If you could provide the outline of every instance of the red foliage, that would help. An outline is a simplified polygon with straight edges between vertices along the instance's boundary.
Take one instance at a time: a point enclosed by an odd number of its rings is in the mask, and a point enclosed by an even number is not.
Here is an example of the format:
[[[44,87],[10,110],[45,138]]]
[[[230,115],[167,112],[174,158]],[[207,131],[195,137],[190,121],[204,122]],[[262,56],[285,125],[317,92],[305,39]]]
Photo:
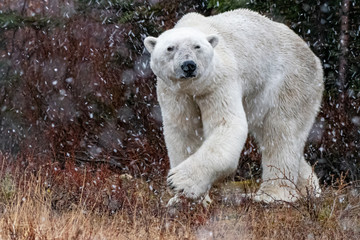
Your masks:
[[[168,167],[167,155],[162,134],[160,110],[156,99],[155,78],[149,67],[149,55],[144,51],[142,41],[145,36],[170,28],[183,13],[195,10],[206,13],[207,9],[196,1],[186,1],[180,4],[175,1],[161,1],[157,4],[135,2],[130,6],[133,10],[120,7],[116,9],[97,6],[83,10],[77,10],[77,2],[65,0],[50,4],[52,2],[24,1],[22,5],[8,1],[4,2],[3,8],[15,11],[26,20],[21,26],[2,30],[5,45],[0,46],[0,55],[4,57],[2,62],[0,93],[1,114],[0,125],[0,149],[5,152],[28,154],[58,161],[60,170],[68,169],[69,159],[75,164],[90,162],[99,166],[105,164],[122,172],[128,172],[132,175],[150,177],[154,179],[165,177]],[[330,181],[333,176],[338,177],[344,172],[348,172],[349,180],[355,180],[360,175],[359,164],[356,160],[359,156],[359,122],[358,115],[360,103],[357,97],[347,96],[344,107],[339,108],[335,98],[325,99],[322,110],[309,138],[309,144],[306,150],[307,159],[317,164],[316,169],[323,180]],[[246,178],[260,175],[259,159],[260,155],[254,142],[249,140],[243,153],[238,175]],[[61,15],[61,11],[53,6],[66,6],[66,12],[71,15]],[[38,14],[33,18],[28,18],[34,11]],[[125,21],[121,20],[128,14],[131,18]],[[40,22],[48,18],[45,24]]]

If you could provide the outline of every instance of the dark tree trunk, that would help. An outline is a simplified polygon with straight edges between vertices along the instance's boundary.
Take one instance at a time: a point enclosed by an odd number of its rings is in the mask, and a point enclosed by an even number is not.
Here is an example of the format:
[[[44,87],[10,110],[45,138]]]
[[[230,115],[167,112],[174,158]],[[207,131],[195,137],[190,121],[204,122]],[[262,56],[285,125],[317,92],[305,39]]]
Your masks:
[[[341,9],[341,16],[340,20],[341,22],[340,43],[340,47],[339,68],[339,80],[340,100],[341,102],[340,107],[343,111],[344,107],[346,95],[347,81],[346,82],[347,63],[347,56],[349,40],[349,10],[351,2],[351,0],[342,0]]]

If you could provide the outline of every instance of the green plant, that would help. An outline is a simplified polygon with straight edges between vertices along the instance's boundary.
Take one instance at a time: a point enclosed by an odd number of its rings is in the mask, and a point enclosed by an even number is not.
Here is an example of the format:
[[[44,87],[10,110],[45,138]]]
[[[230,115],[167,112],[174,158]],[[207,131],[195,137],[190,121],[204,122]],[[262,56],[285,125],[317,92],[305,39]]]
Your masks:
[[[12,201],[14,198],[16,192],[16,188],[15,183],[11,175],[6,173],[0,180],[0,202],[8,203]]]

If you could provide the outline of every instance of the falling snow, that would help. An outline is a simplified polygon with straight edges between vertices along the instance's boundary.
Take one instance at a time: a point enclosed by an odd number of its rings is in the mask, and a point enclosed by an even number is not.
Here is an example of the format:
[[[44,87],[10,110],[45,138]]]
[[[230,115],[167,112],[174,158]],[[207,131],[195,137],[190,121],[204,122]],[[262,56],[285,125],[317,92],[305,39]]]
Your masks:
[[[144,48],[142,40],[149,35],[158,36],[161,32],[171,27],[184,13],[195,11],[210,14],[226,10],[223,1],[190,1],[194,4],[179,3],[174,7],[159,5],[164,1],[133,1],[131,6],[119,5],[119,1],[89,1],[84,5],[76,5],[74,0],[32,2],[23,9],[23,1],[6,1],[0,12],[4,17],[0,21],[4,44],[0,44],[0,152],[8,152],[14,155],[23,152],[35,152],[57,159],[73,159],[91,161],[107,161],[125,171],[141,176],[148,174],[167,175],[167,153],[164,145],[161,110],[157,100],[156,79],[151,70],[149,54]],[[340,39],[341,34],[340,7],[331,1],[300,1],[292,6],[273,1],[236,1],[239,6],[261,11],[270,18],[288,25],[307,42],[323,64],[326,89],[321,110],[310,132],[305,151],[306,159],[313,164],[318,163],[315,167],[323,181],[331,181],[332,176],[347,172],[349,180],[358,180],[360,176],[360,106],[359,36],[360,28],[356,21],[360,19],[351,12],[348,21],[349,27],[345,83],[339,77],[341,49],[347,39]],[[244,150],[236,177],[251,177],[245,173],[250,171],[260,177],[261,169],[259,162],[261,151],[251,139]],[[203,129],[195,129],[195,135],[205,141]],[[5,19],[17,13],[21,22]],[[191,155],[194,150],[190,145],[182,149]],[[352,1],[352,9],[359,9],[358,1]],[[202,118],[192,119],[185,116],[186,121],[199,122]],[[203,232],[207,237],[212,232],[207,230]]]

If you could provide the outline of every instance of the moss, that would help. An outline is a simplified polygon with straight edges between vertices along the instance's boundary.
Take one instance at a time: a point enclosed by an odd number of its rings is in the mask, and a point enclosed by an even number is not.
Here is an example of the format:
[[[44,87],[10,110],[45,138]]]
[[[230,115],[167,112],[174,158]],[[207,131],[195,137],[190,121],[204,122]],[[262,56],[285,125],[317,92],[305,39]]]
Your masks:
[[[0,13],[0,27],[6,30],[15,29],[23,27],[31,27],[37,29],[41,29],[47,27],[53,26],[57,26],[62,22],[60,21],[62,20],[53,18],[45,17],[38,15],[29,17],[23,16],[20,15],[14,12],[6,12],[4,13]]]
[[[8,202],[12,201],[15,195],[16,191],[15,183],[14,182],[13,178],[9,174],[5,174],[5,175],[0,181],[0,202],[8,203]]]
[[[256,180],[250,179],[249,180],[237,181],[233,181],[226,183],[226,188],[231,189],[235,188],[236,189],[240,189],[244,191],[249,190],[253,190],[258,188],[260,184],[255,181]]]
[[[223,12],[239,8],[242,8],[246,6],[246,0],[209,0],[207,7],[210,9],[216,9],[216,11],[221,12]]]
[[[13,13],[1,13],[0,16],[0,24],[1,28],[6,29],[18,28],[19,27],[22,25],[22,19],[20,15]]]
[[[125,11],[129,10],[133,10],[135,4],[133,1],[129,0],[77,0],[77,5],[78,11],[86,11],[90,9],[96,8],[101,9],[107,9],[111,8],[112,9]]]

